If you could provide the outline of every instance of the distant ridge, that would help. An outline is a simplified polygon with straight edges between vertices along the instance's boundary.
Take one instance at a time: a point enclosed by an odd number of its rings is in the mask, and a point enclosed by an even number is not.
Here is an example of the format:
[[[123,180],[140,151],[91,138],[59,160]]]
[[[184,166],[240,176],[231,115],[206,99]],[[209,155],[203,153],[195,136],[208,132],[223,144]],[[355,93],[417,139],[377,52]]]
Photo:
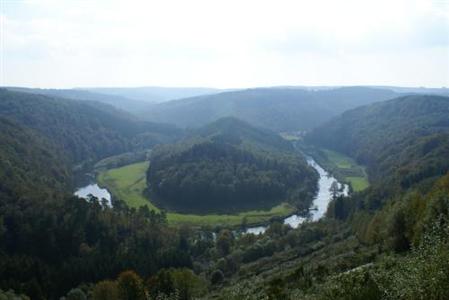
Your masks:
[[[275,131],[287,131],[308,130],[317,126],[346,110],[367,104],[397,97],[397,93],[387,89],[360,87],[342,87],[344,88],[326,89],[316,91],[299,88],[259,88],[225,92],[182,99],[156,105],[140,114],[142,119],[175,124],[181,127],[200,127],[223,117],[232,116],[260,127],[268,128]]]

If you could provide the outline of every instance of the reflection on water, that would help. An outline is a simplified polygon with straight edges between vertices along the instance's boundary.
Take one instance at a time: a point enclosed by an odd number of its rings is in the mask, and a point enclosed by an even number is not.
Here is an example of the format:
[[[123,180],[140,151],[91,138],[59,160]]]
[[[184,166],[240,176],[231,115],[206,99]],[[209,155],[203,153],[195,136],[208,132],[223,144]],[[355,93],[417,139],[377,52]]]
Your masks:
[[[292,228],[296,228],[307,219],[311,221],[316,221],[323,217],[326,212],[328,205],[332,198],[332,194],[330,190],[331,186],[334,181],[338,181],[315,162],[312,158],[308,158],[307,162],[311,166],[318,172],[320,177],[318,183],[318,192],[313,201],[311,210],[308,218],[303,217],[295,214],[284,219],[284,224],[289,224]],[[263,233],[267,230],[267,226],[258,226],[245,229],[245,233],[249,233],[258,234]],[[340,193],[346,196],[348,195],[349,186],[339,183],[339,187],[343,191]]]
[[[74,194],[79,197],[81,198],[88,199],[90,198],[90,195],[96,197],[100,200],[102,199],[106,199],[107,201],[108,206],[112,207],[111,196],[107,189],[101,188],[96,184],[90,184],[88,185],[80,188],[76,190]]]

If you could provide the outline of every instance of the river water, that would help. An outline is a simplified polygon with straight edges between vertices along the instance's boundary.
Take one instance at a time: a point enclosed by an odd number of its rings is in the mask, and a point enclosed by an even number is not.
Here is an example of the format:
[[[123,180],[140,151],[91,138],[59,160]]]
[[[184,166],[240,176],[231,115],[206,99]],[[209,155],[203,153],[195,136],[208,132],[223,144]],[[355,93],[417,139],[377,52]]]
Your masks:
[[[329,203],[332,198],[330,188],[333,182],[337,180],[327,172],[310,157],[307,160],[308,164],[314,168],[319,174],[318,191],[313,201],[308,218],[295,214],[288,217],[283,220],[284,224],[288,224],[293,228],[297,228],[302,223],[307,220],[316,221],[323,217],[326,212]],[[91,183],[83,187],[77,189],[74,194],[80,198],[89,199],[91,194],[99,199],[106,199],[109,206],[112,208],[111,195],[107,189],[99,187],[97,183]],[[269,226],[257,226],[248,228],[243,232],[257,234],[264,233]],[[339,187],[342,188],[342,194],[348,196],[348,186],[339,183]]]
[[[86,199],[90,199],[90,195],[97,197],[99,200],[104,199],[108,200],[107,201],[108,206],[112,207],[111,196],[111,195],[108,190],[100,187],[96,183],[92,183],[77,189],[74,194],[79,197],[82,198]]]
[[[288,217],[284,219],[283,223],[289,225],[293,228],[297,228],[300,224],[307,220],[313,221],[317,221],[325,215],[328,205],[332,198],[332,195],[330,191],[330,187],[334,181],[338,182],[339,186],[342,190],[341,194],[348,196],[348,185],[343,185],[337,181],[337,179],[332,176],[327,172],[310,157],[307,160],[308,164],[314,168],[318,172],[320,177],[318,183],[318,191],[313,201],[308,218],[306,218],[296,214]],[[246,228],[245,233],[261,234],[265,232],[268,226],[259,226],[255,227]]]

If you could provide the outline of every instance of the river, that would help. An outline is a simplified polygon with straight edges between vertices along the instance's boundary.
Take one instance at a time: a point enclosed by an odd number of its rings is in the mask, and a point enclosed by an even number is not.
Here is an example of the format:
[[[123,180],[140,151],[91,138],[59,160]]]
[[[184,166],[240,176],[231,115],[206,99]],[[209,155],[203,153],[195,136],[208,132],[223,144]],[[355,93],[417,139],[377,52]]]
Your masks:
[[[107,189],[99,187],[97,183],[91,183],[83,187],[77,189],[74,194],[80,198],[89,199],[91,195],[96,197],[100,200],[102,199],[106,199],[108,206],[112,207],[111,196],[111,195]]]
[[[326,212],[328,205],[332,198],[332,195],[330,191],[330,187],[334,181],[338,180],[332,176],[327,172],[310,157],[308,157],[307,160],[308,164],[314,168],[318,172],[320,177],[318,183],[318,191],[313,201],[309,216],[308,218],[303,217],[296,214],[290,216],[284,219],[282,223],[290,225],[293,228],[297,228],[300,224],[304,222],[305,220],[316,221],[323,217]],[[254,227],[250,227],[245,230],[245,233],[252,233],[257,235],[265,232],[268,226],[258,226]],[[339,182],[339,187],[342,188],[342,194],[347,196],[349,190],[347,185],[343,185]]]
[[[288,217],[283,220],[284,224],[289,224],[292,228],[296,228],[306,220],[316,221],[323,217],[326,212],[329,203],[332,197],[330,190],[332,183],[337,180],[327,172],[310,157],[307,159],[307,163],[315,169],[319,174],[318,191],[313,201],[308,218],[295,214]],[[109,206],[112,208],[111,195],[107,189],[99,187],[96,183],[89,183],[89,184],[76,190],[75,194],[81,198],[89,199],[89,195],[95,196],[99,199],[106,199]],[[243,232],[248,233],[259,234],[265,232],[268,226],[257,226],[248,228]],[[347,195],[348,193],[348,186],[339,183],[339,187],[343,189],[342,194]]]

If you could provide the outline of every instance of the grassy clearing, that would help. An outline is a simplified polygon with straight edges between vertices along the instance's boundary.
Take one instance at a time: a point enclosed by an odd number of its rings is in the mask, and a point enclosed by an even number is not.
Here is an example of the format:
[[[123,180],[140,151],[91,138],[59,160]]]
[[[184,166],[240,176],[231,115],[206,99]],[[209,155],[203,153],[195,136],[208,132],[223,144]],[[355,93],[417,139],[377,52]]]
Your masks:
[[[369,186],[367,175],[363,166],[358,165],[353,159],[345,155],[331,150],[325,149],[321,149],[321,151],[330,163],[331,165],[330,169],[336,176],[341,178],[342,181],[350,183],[352,187],[355,192],[361,191],[365,189]]]
[[[98,184],[105,187],[116,197],[125,201],[128,206],[137,208],[146,205],[151,209],[159,210],[154,205],[143,196],[143,192],[146,187],[146,177],[145,172],[149,166],[149,162],[140,162],[118,168],[112,169],[99,173],[97,177]]]
[[[346,180],[348,180],[353,188],[354,191],[361,191],[365,189],[369,186],[369,184],[368,180],[364,177],[346,177]]]
[[[301,138],[297,133],[283,132],[279,134],[281,135],[280,136],[285,139],[289,141],[297,141],[301,140]]]
[[[341,153],[330,150],[329,149],[319,148],[302,144],[302,150],[310,155],[325,169],[333,174],[339,181],[343,182],[350,183],[354,191],[357,192],[366,189],[369,185],[368,177],[363,166],[359,165],[351,158]]]
[[[348,157],[334,151],[323,149],[323,151],[329,160],[335,164],[338,168],[343,169],[348,169],[352,168],[357,165]]]
[[[145,205],[154,210],[159,211],[159,209],[150,202],[143,194],[146,187],[146,171],[150,162],[140,162],[121,167],[103,171],[98,174],[97,179],[99,185],[105,187],[116,197],[126,202],[128,206],[136,208]],[[287,216],[294,212],[294,208],[284,202],[268,211],[250,211],[237,214],[230,214],[226,215],[218,214],[199,215],[189,214],[172,213],[168,212],[167,217],[169,223],[175,225],[184,224],[212,226],[222,225],[225,226],[236,226],[241,224],[245,217],[248,224],[256,224],[269,221],[273,217],[278,217]]]

